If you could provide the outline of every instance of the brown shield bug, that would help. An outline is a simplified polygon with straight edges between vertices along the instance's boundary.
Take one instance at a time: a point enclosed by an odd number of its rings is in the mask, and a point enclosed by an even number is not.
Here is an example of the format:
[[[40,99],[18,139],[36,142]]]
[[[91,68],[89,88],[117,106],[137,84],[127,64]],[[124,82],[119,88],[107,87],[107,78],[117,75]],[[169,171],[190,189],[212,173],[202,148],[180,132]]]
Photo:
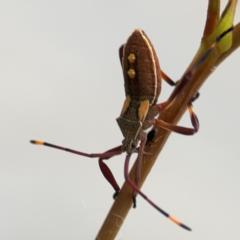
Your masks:
[[[126,180],[133,189],[134,193],[134,208],[135,206],[135,193],[140,194],[143,198],[160,212],[178,225],[188,230],[192,230],[190,228],[177,220],[160,208],[147,197],[138,187],[140,176],[140,172],[145,145],[154,139],[156,129],[151,130],[147,136],[146,130],[155,124],[156,125],[167,130],[186,135],[191,135],[197,132],[199,128],[199,123],[196,115],[193,110],[191,102],[189,102],[188,107],[193,128],[188,128],[175,125],[156,119],[155,117],[170,106],[187,82],[191,80],[193,74],[205,60],[215,47],[218,42],[229,32],[234,28],[231,28],[221,34],[201,58],[185,75],[183,80],[176,87],[175,91],[167,101],[159,104],[157,102],[161,89],[162,78],[171,85],[176,85],[165,73],[161,71],[158,59],[152,43],[144,32],[137,28],[128,39],[126,43],[120,48],[119,52],[124,78],[124,83],[126,96],[120,116],[116,119],[124,137],[121,145],[101,154],[90,154],[74,150],[44,142],[33,140],[30,141],[31,143],[55,148],[91,158],[99,158],[99,165],[102,172],[105,177],[115,190],[114,198],[119,193],[120,189],[111,171],[103,161],[125,152],[127,153],[124,169],[124,175]],[[129,180],[128,169],[129,163],[132,153],[138,153],[137,162],[135,184]]]

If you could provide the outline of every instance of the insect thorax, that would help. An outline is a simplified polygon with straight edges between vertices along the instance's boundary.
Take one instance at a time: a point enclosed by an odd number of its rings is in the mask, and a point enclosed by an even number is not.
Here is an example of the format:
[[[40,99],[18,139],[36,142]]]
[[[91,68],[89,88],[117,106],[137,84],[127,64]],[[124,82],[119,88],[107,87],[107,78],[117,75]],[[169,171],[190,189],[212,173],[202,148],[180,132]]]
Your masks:
[[[127,96],[123,106],[122,111],[119,118],[117,118],[117,121],[120,128],[124,137],[123,146],[123,151],[128,151],[126,152],[130,153],[134,152],[137,146],[139,140],[142,140],[142,127],[145,119],[148,113],[149,107],[149,101],[147,100],[141,101],[131,100],[130,96]]]
[[[139,121],[133,121],[126,119],[122,117],[120,117],[116,119],[119,126],[121,130],[124,137],[124,139],[122,143],[122,149],[123,153],[125,151],[130,154],[134,152],[137,146],[139,141],[138,137],[139,133],[140,132],[142,127],[142,123]]]

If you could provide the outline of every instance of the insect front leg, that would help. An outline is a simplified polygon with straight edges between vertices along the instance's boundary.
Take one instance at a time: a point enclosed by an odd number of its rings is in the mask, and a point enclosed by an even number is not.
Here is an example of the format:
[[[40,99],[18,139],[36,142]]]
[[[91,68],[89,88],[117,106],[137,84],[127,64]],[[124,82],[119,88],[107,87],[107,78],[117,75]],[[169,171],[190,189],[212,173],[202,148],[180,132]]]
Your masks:
[[[114,200],[120,191],[120,188],[114,177],[114,176],[111,171],[109,167],[102,161],[104,160],[108,160],[112,156],[105,158],[99,158],[98,163],[99,161],[99,166],[102,173],[105,178],[111,185],[114,188],[115,192],[113,196]],[[106,152],[106,153],[108,152],[117,151],[121,151],[122,147],[122,146],[123,145],[119,146]]]

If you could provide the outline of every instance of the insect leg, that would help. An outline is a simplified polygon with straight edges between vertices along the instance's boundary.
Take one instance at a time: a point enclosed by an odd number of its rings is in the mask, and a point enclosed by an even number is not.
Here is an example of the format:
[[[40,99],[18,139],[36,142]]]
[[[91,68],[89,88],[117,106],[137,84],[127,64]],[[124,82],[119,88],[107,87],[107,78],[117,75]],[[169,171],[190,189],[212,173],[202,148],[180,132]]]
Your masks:
[[[188,109],[190,114],[191,122],[193,126],[193,128],[189,128],[175,125],[176,124],[171,124],[158,119],[154,119],[156,125],[167,130],[171,131],[185,135],[192,135],[199,131],[199,122],[197,116],[194,111],[192,104],[193,103],[189,103],[188,105]]]
[[[175,82],[166,74],[161,69],[161,73],[163,80],[164,80],[171,86],[176,86],[177,85],[179,81]],[[193,102],[198,98],[200,94],[198,92],[191,100],[191,102]]]
[[[161,75],[164,80],[171,86],[176,86],[176,83],[169,77],[167,76],[169,75],[165,74],[166,73],[161,70]]]
[[[129,166],[129,163],[131,155],[129,154],[127,154],[124,167],[124,173],[125,179],[128,183],[133,189],[136,192],[140,195],[151,205],[166,217],[168,218],[175,223],[185,229],[191,231],[191,229],[187,226],[176,219],[163,210],[150,200],[138,187],[133,184],[129,178],[128,170]]]
[[[120,188],[114,177],[114,176],[109,168],[103,161],[103,160],[107,160],[112,157],[105,158],[107,157],[103,158],[99,158],[99,166],[102,173],[105,178],[111,185],[114,188],[115,192],[113,196],[114,200],[118,194],[120,190]],[[119,150],[121,151],[122,146],[119,146],[115,148],[108,151],[107,152],[114,152]]]

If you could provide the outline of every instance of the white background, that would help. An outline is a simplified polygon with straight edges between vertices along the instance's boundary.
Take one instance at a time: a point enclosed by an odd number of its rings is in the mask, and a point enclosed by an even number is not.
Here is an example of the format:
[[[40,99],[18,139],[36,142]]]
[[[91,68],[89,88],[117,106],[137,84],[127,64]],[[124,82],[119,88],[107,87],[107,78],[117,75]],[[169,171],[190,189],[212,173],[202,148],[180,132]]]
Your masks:
[[[162,69],[174,80],[178,80],[194,55],[199,45],[205,21],[208,1],[175,0],[171,1],[157,0],[102,0],[34,1],[0,0],[0,113],[0,240],[30,240],[94,239],[113,201],[112,196],[114,191],[102,176],[96,159],[89,159],[45,147],[30,145],[29,139],[37,139],[88,152],[102,152],[120,144],[123,138],[115,120],[119,116],[124,99],[123,79],[118,56],[118,48],[136,28],[142,28],[152,41],[158,54]],[[200,131],[193,137],[172,134],[144,186],[142,190],[161,207],[191,227],[193,232],[185,231],[169,221],[138,196],[136,210],[131,210],[117,238],[122,240],[143,239],[187,240],[218,239],[240,239],[239,217],[240,213],[240,145],[240,93],[240,49],[216,70],[202,88],[200,97],[194,104],[200,123]],[[124,154],[107,162],[121,186],[123,182]],[[165,82],[159,102],[166,100],[172,89]],[[187,114],[180,124],[190,126],[189,118]],[[240,21],[239,6],[235,22]],[[228,2],[222,1],[223,6]]]

